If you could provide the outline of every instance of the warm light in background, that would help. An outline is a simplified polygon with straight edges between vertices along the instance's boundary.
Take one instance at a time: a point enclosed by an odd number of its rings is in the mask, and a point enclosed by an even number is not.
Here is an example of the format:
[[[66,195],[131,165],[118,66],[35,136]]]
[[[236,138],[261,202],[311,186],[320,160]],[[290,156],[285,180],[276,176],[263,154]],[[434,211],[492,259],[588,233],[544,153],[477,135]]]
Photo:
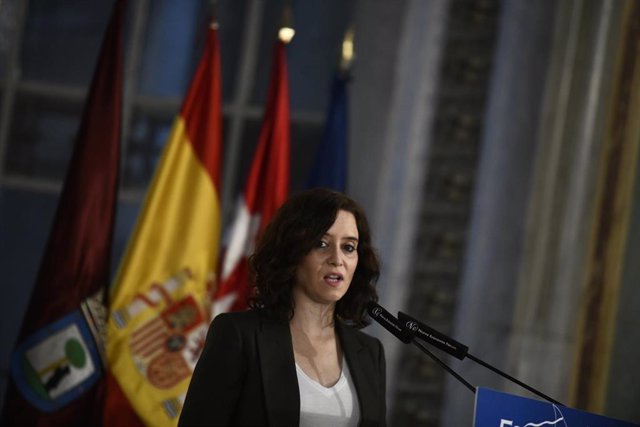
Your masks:
[[[295,34],[295,31],[293,27],[293,15],[291,5],[287,4],[283,9],[281,25],[278,36],[280,40],[287,44],[291,41]]]
[[[342,47],[341,64],[341,68],[344,70],[349,68],[353,60],[354,56],[354,28],[349,28],[346,33],[343,40]]]
[[[285,44],[287,44],[291,41],[295,34],[295,30],[293,28],[286,26],[284,26],[280,28],[278,36]]]

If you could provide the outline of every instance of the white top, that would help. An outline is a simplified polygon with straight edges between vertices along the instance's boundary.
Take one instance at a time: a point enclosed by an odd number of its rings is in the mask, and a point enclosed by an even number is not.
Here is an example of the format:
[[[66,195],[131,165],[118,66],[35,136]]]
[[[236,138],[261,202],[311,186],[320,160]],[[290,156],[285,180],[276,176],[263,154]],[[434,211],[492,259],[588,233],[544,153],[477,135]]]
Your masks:
[[[360,411],[357,393],[346,362],[343,356],[341,376],[336,384],[328,388],[323,386],[305,374],[296,362],[296,369],[300,393],[300,427],[319,427],[323,426],[342,427],[357,427],[360,417]]]

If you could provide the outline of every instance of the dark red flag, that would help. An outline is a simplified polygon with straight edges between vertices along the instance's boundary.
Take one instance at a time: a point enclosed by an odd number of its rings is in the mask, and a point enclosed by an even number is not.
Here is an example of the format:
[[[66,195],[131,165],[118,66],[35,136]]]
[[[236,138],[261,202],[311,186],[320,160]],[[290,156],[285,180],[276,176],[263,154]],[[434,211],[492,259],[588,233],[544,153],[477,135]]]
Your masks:
[[[23,322],[11,362],[11,376],[3,413],[3,425],[56,426],[101,425],[104,374],[102,342],[105,290],[109,283],[110,257],[117,196],[121,130],[123,53],[122,49],[125,0],[117,0],[103,42],[54,221],[40,267],[38,277]]]

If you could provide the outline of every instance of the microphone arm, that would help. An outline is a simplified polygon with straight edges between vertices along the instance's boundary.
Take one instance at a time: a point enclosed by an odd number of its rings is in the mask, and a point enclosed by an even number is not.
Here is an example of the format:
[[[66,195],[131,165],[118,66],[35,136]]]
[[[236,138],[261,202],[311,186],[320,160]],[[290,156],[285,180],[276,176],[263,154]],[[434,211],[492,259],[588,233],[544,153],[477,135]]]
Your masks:
[[[413,339],[413,344],[420,349],[439,365],[471,391],[472,393],[476,394],[476,388],[473,386],[454,370],[440,359],[423,345],[423,344]]]
[[[406,314],[402,312],[398,312],[398,317],[401,325],[415,333],[415,337],[421,339],[434,346],[461,360],[466,357],[486,368],[546,400],[557,405],[566,406],[561,403],[530,386],[484,361],[468,352],[468,347],[460,343]]]
[[[428,349],[421,343],[415,340],[415,335],[413,331],[405,327],[399,322],[397,318],[390,313],[381,306],[371,301],[368,306],[368,312],[370,317],[399,339],[406,344],[411,342],[455,378],[471,391],[472,393],[476,394],[476,388],[467,381]]]
[[[469,353],[467,355],[468,358],[484,367],[485,367],[512,382],[518,385],[550,402],[560,406],[567,406],[539,391],[523,382],[508,374],[504,372],[475,356]]]

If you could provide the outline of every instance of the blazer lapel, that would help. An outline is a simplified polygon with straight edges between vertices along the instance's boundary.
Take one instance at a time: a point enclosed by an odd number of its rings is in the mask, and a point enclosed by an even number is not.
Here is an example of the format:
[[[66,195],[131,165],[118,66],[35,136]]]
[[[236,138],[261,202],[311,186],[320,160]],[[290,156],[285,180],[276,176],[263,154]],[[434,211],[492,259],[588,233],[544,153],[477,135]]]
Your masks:
[[[354,330],[338,321],[336,321],[336,329],[338,332],[342,346],[357,393],[361,412],[360,426],[366,426],[377,420],[379,411],[377,398],[375,392],[378,388],[376,375],[379,370],[374,365],[372,357],[367,353],[366,348],[359,340]]]
[[[297,379],[293,349],[290,332],[287,323],[262,318],[261,330],[256,331],[260,366],[263,383],[265,404],[269,425],[273,426],[292,425],[299,425],[300,407],[299,389]]]

